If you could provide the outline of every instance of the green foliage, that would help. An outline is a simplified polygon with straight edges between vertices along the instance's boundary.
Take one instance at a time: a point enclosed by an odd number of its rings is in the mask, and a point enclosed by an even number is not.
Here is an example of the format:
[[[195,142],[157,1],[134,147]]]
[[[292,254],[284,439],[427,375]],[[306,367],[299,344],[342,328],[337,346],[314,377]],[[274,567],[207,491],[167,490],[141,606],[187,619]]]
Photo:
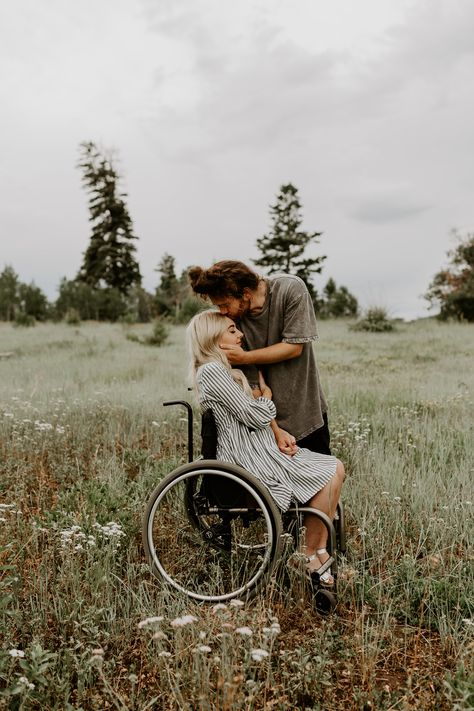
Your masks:
[[[454,230],[454,235],[459,242],[455,249],[448,252],[450,259],[449,267],[437,273],[434,277],[425,296],[432,306],[436,305],[440,307],[439,319],[444,320],[451,318],[474,322],[474,233],[469,233],[463,237]]]
[[[21,311],[18,311],[15,316],[14,320],[13,325],[19,327],[32,327],[36,325],[36,321],[35,317],[30,314],[25,313]]]
[[[0,276],[0,320],[13,321],[18,325],[33,325],[36,320],[42,321],[46,319],[49,314],[50,307],[47,298],[40,288],[33,283],[27,284],[22,283],[12,267],[7,264]]]
[[[394,330],[394,326],[393,321],[389,319],[386,309],[382,307],[373,307],[366,310],[360,320],[350,326],[351,330],[357,331],[378,332],[386,332]]]
[[[19,288],[20,284],[18,276],[14,270],[10,265],[6,265],[0,276],[0,320],[12,321],[19,306]]]
[[[326,259],[325,255],[314,258],[304,257],[304,253],[311,243],[318,244],[321,232],[308,233],[299,229],[302,222],[301,211],[301,205],[296,187],[289,183],[280,187],[280,191],[275,204],[270,207],[271,226],[269,234],[257,239],[257,247],[261,254],[260,258],[253,260],[256,265],[266,268],[269,274],[281,272],[298,276],[305,282],[312,297],[316,296],[312,281],[312,275],[322,271],[322,262]]]
[[[78,280],[69,280],[63,278],[60,284],[58,298],[53,309],[58,320],[67,319],[70,312],[77,313],[80,320],[116,321],[121,319],[128,313],[132,315],[133,322],[143,320],[147,313],[143,304],[146,298],[141,292],[147,293],[138,288],[131,290],[129,296],[124,296],[118,289],[110,288],[95,288],[90,285]]]
[[[50,308],[46,297],[42,290],[32,282],[29,284],[20,284],[19,289],[19,296],[20,308],[23,313],[33,317],[39,321],[44,321],[48,317]]]
[[[175,258],[168,254],[165,254],[159,264],[156,271],[161,272],[161,279],[155,293],[154,304],[158,315],[165,317],[173,323],[187,323],[194,315],[207,306],[203,301],[195,296],[190,287],[187,274],[188,269],[183,270],[179,278],[175,274]]]
[[[330,278],[323,290],[323,295],[322,299],[316,301],[315,305],[319,317],[324,318],[329,318],[350,317],[357,316],[358,310],[358,302],[355,296],[351,294],[345,286],[337,287],[334,279]]]
[[[169,331],[163,319],[157,318],[154,323],[152,333],[146,336],[140,336],[135,333],[128,333],[126,337],[128,341],[136,342],[144,345],[148,345],[160,347],[167,341],[169,335]]]
[[[103,155],[93,142],[82,142],[81,147],[81,158],[79,165],[83,172],[83,182],[87,191],[90,195],[89,202],[90,220],[92,224],[92,231],[90,243],[84,255],[83,263],[77,278],[95,288],[105,287],[116,290],[123,295],[127,294],[132,286],[140,285],[141,279],[139,267],[134,255],[136,248],[133,243],[137,238],[133,230],[132,222],[124,199],[127,195],[118,191],[119,176],[109,155]]]

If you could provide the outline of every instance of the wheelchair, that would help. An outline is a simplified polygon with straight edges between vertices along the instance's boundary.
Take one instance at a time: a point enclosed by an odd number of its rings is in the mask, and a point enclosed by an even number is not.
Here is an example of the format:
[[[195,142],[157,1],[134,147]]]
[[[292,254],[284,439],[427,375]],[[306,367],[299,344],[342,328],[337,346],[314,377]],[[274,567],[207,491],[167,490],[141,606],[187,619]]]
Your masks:
[[[236,465],[216,459],[217,433],[214,418],[210,410],[203,414],[201,424],[202,449],[201,458],[193,460],[193,409],[186,400],[164,402],[164,406],[182,405],[187,409],[188,462],[165,476],[149,498],[143,520],[142,535],[145,552],[153,574],[166,585],[194,600],[212,603],[224,603],[233,599],[249,600],[272,578],[285,559],[294,552],[304,533],[302,518],[307,513],[318,516],[328,531],[327,549],[330,557],[319,573],[330,567],[335,583],[329,590],[320,585],[319,575],[313,574],[310,581],[315,606],[323,615],[331,612],[337,603],[337,553],[345,553],[346,546],[343,505],[339,504],[334,523],[324,512],[305,506],[295,506],[282,514],[268,491],[253,474]],[[304,575],[304,564],[300,557],[300,569]]]

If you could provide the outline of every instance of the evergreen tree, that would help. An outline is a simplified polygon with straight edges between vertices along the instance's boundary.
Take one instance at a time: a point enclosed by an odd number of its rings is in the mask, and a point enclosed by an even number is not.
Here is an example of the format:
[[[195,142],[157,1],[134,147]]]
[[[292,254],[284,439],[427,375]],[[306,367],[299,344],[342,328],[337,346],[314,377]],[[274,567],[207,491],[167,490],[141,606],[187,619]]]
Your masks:
[[[301,230],[300,226],[302,222],[300,201],[297,188],[290,183],[282,185],[275,204],[270,207],[271,226],[269,234],[257,239],[257,246],[262,256],[253,262],[258,266],[267,268],[269,274],[281,272],[298,276],[305,282],[314,300],[318,297],[312,284],[312,275],[322,271],[322,262],[326,259],[325,255],[314,258],[304,257],[305,250],[312,243],[318,244],[321,232],[309,233]]]
[[[161,275],[160,282],[156,290],[155,300],[158,310],[161,315],[176,317],[179,313],[180,301],[180,286],[175,271],[175,258],[169,254],[165,253],[156,269]]]
[[[20,283],[19,290],[19,295],[20,309],[23,314],[34,317],[35,320],[43,321],[48,317],[49,307],[48,301],[46,296],[41,289],[32,282],[29,284]]]
[[[89,208],[92,231],[90,243],[84,255],[83,263],[77,278],[95,288],[109,287],[116,290],[121,294],[126,295],[130,288],[141,283],[139,267],[134,255],[136,248],[132,241],[137,239],[125,201],[126,194],[118,191],[119,176],[113,165],[111,158],[102,154],[93,142],[82,142],[81,147],[81,158],[79,165],[83,172],[83,183],[89,195]]]
[[[318,312],[321,317],[339,317],[356,316],[358,312],[358,302],[355,296],[351,294],[345,286],[337,287],[335,280],[330,278],[323,290],[323,298],[320,302]]]
[[[474,323],[474,233],[469,233],[464,238],[454,233],[458,240],[457,248],[447,253],[450,258],[450,266],[435,275],[425,296],[432,306],[439,305],[440,309],[439,318],[444,320],[450,317]]]
[[[20,302],[19,290],[20,284],[18,276],[11,265],[6,265],[0,276],[0,320],[12,321],[19,306]]]

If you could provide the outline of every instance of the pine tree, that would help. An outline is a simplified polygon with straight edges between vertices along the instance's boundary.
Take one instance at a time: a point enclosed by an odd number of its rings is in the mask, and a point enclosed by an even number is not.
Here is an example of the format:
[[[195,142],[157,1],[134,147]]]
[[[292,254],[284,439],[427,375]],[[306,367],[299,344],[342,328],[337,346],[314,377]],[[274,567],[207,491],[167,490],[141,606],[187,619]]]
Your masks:
[[[83,182],[89,195],[89,208],[92,231],[90,243],[85,253],[82,266],[77,277],[78,281],[83,281],[95,288],[109,287],[118,290],[122,295],[126,295],[131,287],[142,283],[139,267],[134,255],[136,248],[132,241],[137,239],[125,201],[126,194],[118,191],[119,176],[109,156],[101,153],[93,142],[83,142],[80,147],[81,151],[81,159],[79,165],[83,172]]]
[[[271,225],[270,233],[257,240],[257,246],[262,256],[254,261],[255,265],[267,268],[269,274],[281,272],[298,276],[305,282],[312,297],[316,300],[316,293],[312,283],[312,275],[322,271],[322,262],[326,259],[325,255],[314,258],[304,257],[305,250],[312,243],[318,244],[321,232],[308,233],[299,229],[302,222],[301,211],[301,205],[296,187],[289,183],[281,186],[276,203],[270,207]]]

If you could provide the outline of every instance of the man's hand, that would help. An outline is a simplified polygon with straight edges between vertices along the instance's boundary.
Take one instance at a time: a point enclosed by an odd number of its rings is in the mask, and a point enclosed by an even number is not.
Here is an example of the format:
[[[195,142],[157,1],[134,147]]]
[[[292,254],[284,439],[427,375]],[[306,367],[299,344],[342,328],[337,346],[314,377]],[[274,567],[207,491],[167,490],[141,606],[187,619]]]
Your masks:
[[[224,344],[219,347],[225,352],[225,354],[228,360],[231,365],[244,365],[248,362],[247,360],[248,352],[244,350],[241,346],[237,345]]]
[[[297,452],[298,448],[296,445],[295,437],[284,430],[280,428],[274,430],[274,433],[278,448],[283,453],[292,456]]]

